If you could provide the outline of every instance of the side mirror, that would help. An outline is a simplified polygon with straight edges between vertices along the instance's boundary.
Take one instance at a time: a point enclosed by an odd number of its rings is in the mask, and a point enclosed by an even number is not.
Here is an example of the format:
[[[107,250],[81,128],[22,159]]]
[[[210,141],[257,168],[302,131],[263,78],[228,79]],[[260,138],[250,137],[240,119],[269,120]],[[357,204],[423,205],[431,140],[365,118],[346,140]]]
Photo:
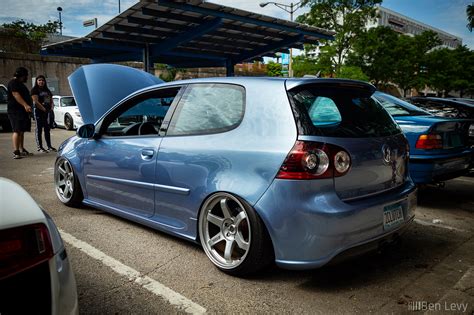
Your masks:
[[[95,134],[95,128],[94,124],[84,124],[86,125],[82,125],[77,131],[77,136],[81,138],[93,138]]]

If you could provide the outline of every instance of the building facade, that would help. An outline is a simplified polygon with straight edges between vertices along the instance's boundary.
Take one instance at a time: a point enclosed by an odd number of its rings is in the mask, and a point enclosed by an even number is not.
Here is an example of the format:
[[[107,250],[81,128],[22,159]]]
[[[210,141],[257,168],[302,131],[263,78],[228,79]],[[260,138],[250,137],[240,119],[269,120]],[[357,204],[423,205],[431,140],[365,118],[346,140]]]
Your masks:
[[[398,33],[410,36],[418,35],[426,31],[432,31],[438,34],[438,38],[443,42],[439,47],[455,48],[462,45],[462,38],[456,36],[406,16],[386,8],[379,6],[377,9],[377,19],[370,21],[366,24],[367,29],[380,26],[385,26],[390,28]],[[315,47],[314,49],[306,52],[306,56],[310,58],[316,58],[319,54],[319,47]]]
[[[380,26],[386,26],[399,33],[411,36],[419,35],[425,31],[432,31],[437,33],[438,37],[442,42],[441,46],[451,48],[455,48],[462,45],[462,38],[456,36],[408,17],[396,12],[380,6],[377,10],[378,12],[378,17],[375,23],[371,23],[367,25],[368,28]]]

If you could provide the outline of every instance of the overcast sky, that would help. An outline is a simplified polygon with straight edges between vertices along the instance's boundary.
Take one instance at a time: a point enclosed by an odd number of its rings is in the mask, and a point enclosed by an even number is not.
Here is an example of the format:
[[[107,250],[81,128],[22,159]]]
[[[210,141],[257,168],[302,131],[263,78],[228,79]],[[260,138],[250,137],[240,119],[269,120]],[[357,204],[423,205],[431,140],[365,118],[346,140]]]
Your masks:
[[[58,20],[57,7],[62,7],[63,35],[83,36],[92,31],[91,27],[86,28],[82,26],[82,21],[97,17],[99,26],[106,22],[119,13],[119,0],[11,0],[1,0],[0,24],[20,19],[37,24],[43,24],[50,20]],[[470,33],[466,28],[467,20],[465,11],[468,4],[472,3],[472,0],[384,0],[382,6],[462,38],[463,44],[467,45],[470,49],[474,49],[474,33]],[[289,14],[273,5],[268,5],[264,8],[259,7],[260,0],[212,0],[211,2],[285,19],[289,19]],[[134,4],[137,0],[120,0],[121,9],[122,11]],[[305,12],[304,8],[296,11],[295,16]],[[290,4],[291,1],[279,0],[280,3]]]

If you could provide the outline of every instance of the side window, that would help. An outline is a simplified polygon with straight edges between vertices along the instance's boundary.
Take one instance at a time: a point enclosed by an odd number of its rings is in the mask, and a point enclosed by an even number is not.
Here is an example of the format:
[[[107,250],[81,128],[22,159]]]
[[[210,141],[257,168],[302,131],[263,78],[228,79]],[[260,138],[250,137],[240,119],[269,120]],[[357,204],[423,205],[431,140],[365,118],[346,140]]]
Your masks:
[[[6,89],[5,89],[2,87],[4,86],[0,87],[0,103],[7,103],[7,93]]]
[[[313,123],[313,125],[318,126],[337,124],[341,122],[341,115],[336,105],[332,99],[325,97],[316,97],[313,102],[308,109],[308,113]]]
[[[104,130],[104,134],[108,136],[117,136],[158,135],[160,128],[167,113],[180,88],[176,88],[155,91],[146,93],[126,102],[111,113],[104,121],[104,125],[100,130]]]
[[[59,100],[57,98],[53,98],[54,107],[59,107]]]
[[[240,123],[243,117],[245,105],[245,91],[243,87],[237,85],[227,84],[191,84],[186,89],[182,97],[174,114],[166,135],[192,135],[223,132],[237,127]]]

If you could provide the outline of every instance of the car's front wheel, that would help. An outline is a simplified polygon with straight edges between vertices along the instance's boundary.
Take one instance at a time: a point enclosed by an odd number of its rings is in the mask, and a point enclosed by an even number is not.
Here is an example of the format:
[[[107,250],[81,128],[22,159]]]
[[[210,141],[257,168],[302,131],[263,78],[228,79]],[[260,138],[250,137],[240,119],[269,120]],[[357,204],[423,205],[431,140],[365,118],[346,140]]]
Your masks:
[[[68,206],[79,206],[83,199],[83,195],[80,184],[74,171],[70,163],[67,159],[61,157],[56,161],[54,174],[55,184],[55,190],[58,197],[61,202]]]
[[[221,192],[213,195],[205,202],[200,212],[199,221],[199,230],[200,240],[205,252],[210,260],[221,270],[229,274],[236,276],[243,276],[257,271],[269,264],[273,259],[273,252],[270,239],[263,223],[251,206],[241,198],[228,193]]]

